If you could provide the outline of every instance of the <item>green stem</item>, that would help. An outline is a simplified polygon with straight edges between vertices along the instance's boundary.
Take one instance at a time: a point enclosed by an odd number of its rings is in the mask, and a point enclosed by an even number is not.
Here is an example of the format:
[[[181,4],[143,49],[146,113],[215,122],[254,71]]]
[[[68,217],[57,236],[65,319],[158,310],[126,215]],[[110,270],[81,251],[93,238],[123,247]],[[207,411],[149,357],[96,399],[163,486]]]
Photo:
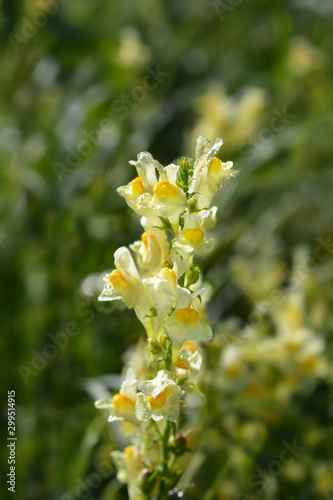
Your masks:
[[[169,446],[168,444],[171,427],[169,422],[167,419],[164,434],[162,438],[162,457],[163,471],[163,475],[160,486],[160,490],[158,500],[167,500],[167,486],[166,484],[168,476],[168,468],[169,450]]]
[[[161,433],[158,427],[158,426],[154,420],[153,421],[153,425],[156,431],[159,436],[159,437],[162,441],[163,438]]]

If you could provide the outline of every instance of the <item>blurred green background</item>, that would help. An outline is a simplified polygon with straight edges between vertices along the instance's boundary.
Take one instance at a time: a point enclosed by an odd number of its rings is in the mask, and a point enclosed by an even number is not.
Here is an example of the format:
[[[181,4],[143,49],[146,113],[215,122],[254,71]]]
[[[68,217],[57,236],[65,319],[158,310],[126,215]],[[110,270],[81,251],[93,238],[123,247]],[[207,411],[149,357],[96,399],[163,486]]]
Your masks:
[[[136,240],[141,232],[136,215],[131,214],[115,189],[133,179],[135,169],[127,163],[140,152],[148,149],[164,166],[184,154],[193,155],[196,136],[223,137],[222,160],[233,160],[240,174],[224,188],[218,200],[217,249],[202,265],[216,292],[208,309],[214,328],[222,330],[228,317],[237,317],[245,325],[257,301],[269,299],[271,291],[288,286],[288,270],[303,258],[306,313],[315,305],[314,320],[305,315],[304,322],[325,343],[320,355],[329,360],[332,353],[332,179],[333,94],[332,90],[333,5],[329,0],[247,1],[148,0],[121,2],[101,0],[1,0],[1,96],[0,141],[1,158],[0,243],[2,331],[3,422],[6,428],[6,392],[15,389],[17,405],[17,499],[35,500],[75,498],[126,499],[126,487],[120,488],[112,473],[84,497],[76,487],[97,469],[95,463],[105,463],[114,445],[89,393],[87,379],[122,371],[122,353],[139,339],[142,333],[133,313],[96,303],[96,292],[82,293],[82,283],[87,276],[113,267],[113,251]],[[267,398],[266,409],[279,418],[266,418],[264,412],[256,412],[256,403],[241,400],[224,416],[224,390],[208,394],[209,412],[202,415],[214,434],[201,444],[209,459],[196,473],[198,499],[215,483],[212,499],[333,499],[332,415],[332,376],[326,371],[324,376],[313,375],[305,392],[296,384],[285,407]],[[280,473],[269,480],[262,494],[247,482],[250,474],[272,462],[282,449],[282,441],[296,439],[307,446],[306,456],[293,474]],[[254,419],[266,430],[260,446],[252,449],[242,433],[228,435],[228,425],[239,429]],[[224,376],[217,369],[220,353],[217,341],[205,351],[212,379]],[[225,459],[238,452],[242,454],[244,467],[220,472]],[[313,257],[319,238],[328,243],[322,260]],[[5,472],[8,450],[3,450]],[[260,336],[270,331],[267,323]],[[279,371],[274,383],[284,377]],[[230,412],[236,415],[231,426]],[[67,328],[71,335],[60,335]]]

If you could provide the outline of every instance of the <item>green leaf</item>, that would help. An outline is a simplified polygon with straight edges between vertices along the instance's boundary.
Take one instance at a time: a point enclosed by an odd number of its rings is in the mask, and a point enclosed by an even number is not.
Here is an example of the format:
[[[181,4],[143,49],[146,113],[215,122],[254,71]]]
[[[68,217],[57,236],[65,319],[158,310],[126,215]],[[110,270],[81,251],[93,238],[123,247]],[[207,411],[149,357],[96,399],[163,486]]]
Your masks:
[[[158,226],[153,226],[153,228],[156,228],[162,230],[168,230],[175,236],[174,230],[171,223],[170,222],[166,217],[159,216],[159,218],[163,224],[163,226],[162,227]]]
[[[176,185],[181,189],[182,189],[185,194],[187,199],[189,199],[188,196],[189,183],[193,174],[194,166],[194,162],[192,158],[187,157],[183,157],[178,160],[179,169],[177,174]],[[193,196],[193,194],[190,195]]]
[[[200,268],[197,266],[193,268],[192,267],[188,276],[187,283],[187,287],[189,287],[197,282],[199,278],[200,274]]]
[[[145,315],[144,318],[152,318],[157,316],[157,311],[156,307],[152,307],[151,309],[150,307],[151,315]]]
[[[201,193],[197,192],[193,192],[191,193],[187,193],[187,198],[188,200],[192,198],[194,195],[199,194]]]

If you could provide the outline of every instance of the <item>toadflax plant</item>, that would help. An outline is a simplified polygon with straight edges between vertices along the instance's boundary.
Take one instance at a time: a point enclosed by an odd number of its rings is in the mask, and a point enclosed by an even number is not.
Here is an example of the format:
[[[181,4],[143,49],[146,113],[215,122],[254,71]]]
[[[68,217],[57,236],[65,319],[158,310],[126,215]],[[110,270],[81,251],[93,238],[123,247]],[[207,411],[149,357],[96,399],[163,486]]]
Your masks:
[[[105,301],[121,300],[128,308],[132,307],[147,333],[147,371],[139,381],[133,366],[128,367],[119,391],[112,398],[96,401],[95,406],[107,413],[109,421],[120,420],[120,430],[128,444],[123,451],[113,451],[111,455],[117,467],[119,481],[127,484],[130,499],[140,500],[149,499],[163,500],[169,498],[183,498],[183,492],[176,488],[184,466],[183,456],[191,452],[185,432],[181,432],[180,422],[186,421],[186,409],[190,404],[189,397],[197,389],[195,381],[203,361],[194,341],[209,341],[212,337],[212,330],[205,320],[203,301],[207,288],[202,286],[201,270],[193,262],[195,255],[204,255],[214,247],[214,240],[206,234],[215,227],[217,207],[211,206],[213,198],[220,190],[222,183],[233,175],[231,162],[224,163],[216,156],[222,144],[222,140],[218,138],[213,146],[204,136],[197,139],[195,159],[181,157],[177,165],[173,164],[164,167],[147,152],[139,153],[137,161],[129,162],[136,167],[137,175],[129,184],[118,188],[118,193],[124,197],[129,207],[141,216],[141,224],[144,230],[140,241],[134,242],[129,248],[121,247],[114,254],[115,270],[105,276],[105,286],[98,300]]]

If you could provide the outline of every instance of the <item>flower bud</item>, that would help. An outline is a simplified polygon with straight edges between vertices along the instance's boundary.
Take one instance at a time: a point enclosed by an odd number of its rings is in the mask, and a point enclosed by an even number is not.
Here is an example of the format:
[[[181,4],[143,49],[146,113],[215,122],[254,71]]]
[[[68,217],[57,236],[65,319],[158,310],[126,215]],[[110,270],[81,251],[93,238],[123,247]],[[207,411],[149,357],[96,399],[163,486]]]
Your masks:
[[[138,483],[141,490],[144,494],[149,494],[149,493],[154,485],[154,480],[151,480],[153,474],[153,470],[146,468],[144,468],[141,472],[138,479]]]
[[[186,438],[182,433],[178,432],[176,434],[175,445],[176,447],[181,448],[186,448],[187,442]]]
[[[151,352],[156,355],[162,352],[162,347],[160,343],[159,343],[154,339],[149,339],[148,341],[148,345]]]

